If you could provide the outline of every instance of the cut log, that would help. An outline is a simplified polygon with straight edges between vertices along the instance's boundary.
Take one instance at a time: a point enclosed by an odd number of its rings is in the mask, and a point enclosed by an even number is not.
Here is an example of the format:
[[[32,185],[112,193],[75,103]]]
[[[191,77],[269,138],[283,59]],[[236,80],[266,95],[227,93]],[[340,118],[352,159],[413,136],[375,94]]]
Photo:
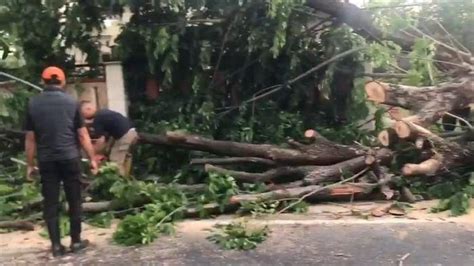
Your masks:
[[[353,173],[358,172],[362,170],[367,167],[368,163],[374,163],[374,161],[370,162],[371,161],[367,162],[367,156],[362,156],[356,158],[339,163],[334,165],[322,167],[315,167],[311,172],[307,173],[303,181],[308,184],[317,184],[325,182],[335,182],[340,180],[344,173]],[[382,164],[386,164],[390,162],[392,157],[392,152],[387,149],[379,149],[375,155],[369,155],[374,157],[376,162],[380,162]]]
[[[432,175],[438,172],[441,168],[442,164],[442,160],[440,159],[433,159],[433,158],[425,161],[419,164],[405,164],[403,168],[402,167],[402,172],[404,176],[425,175]]]
[[[403,175],[407,176],[422,175],[433,175],[437,173],[442,172],[448,169],[471,164],[474,160],[474,145],[472,144],[463,146],[457,145],[454,143],[448,143],[448,144],[439,148],[437,152],[433,157],[418,164],[405,164],[402,170]]]
[[[365,86],[365,90],[368,97],[366,98],[369,100],[379,104],[385,104],[399,106],[395,104],[390,104],[390,100],[388,96],[391,94],[388,92],[391,88],[384,83],[383,83],[376,81],[369,81]],[[405,105],[404,105],[400,107],[405,107]]]
[[[385,147],[391,147],[398,143],[399,138],[398,137],[397,132],[392,128],[388,128],[385,130],[381,131],[378,135],[378,139],[381,144]]]
[[[422,87],[417,87],[402,85],[398,85],[373,81],[366,84],[365,89],[369,100],[373,101],[380,104],[384,104],[401,107],[411,110],[417,114],[418,120],[422,123],[430,124],[440,119],[445,113],[456,109],[460,109],[468,107],[470,103],[474,102],[474,78],[470,77],[464,77],[455,82],[442,84],[438,86]]]
[[[324,141],[328,141],[328,140],[316,131],[312,129],[309,129],[305,131],[304,136],[309,140],[314,142],[315,141],[320,141],[320,140]]]
[[[18,220],[20,221],[0,221],[0,228],[3,229],[23,230],[26,231],[33,231],[34,229],[34,225],[32,222],[28,221],[24,221]]]
[[[399,121],[395,123],[394,127],[395,131],[399,138],[404,139],[409,139],[415,137],[416,137],[416,132],[413,132],[410,128],[410,127],[407,123],[402,121]]]
[[[404,121],[397,121],[395,125],[395,132],[396,130],[398,136],[403,139],[415,139],[419,137],[422,137],[437,143],[447,143],[447,141],[425,128],[407,120],[402,120]]]

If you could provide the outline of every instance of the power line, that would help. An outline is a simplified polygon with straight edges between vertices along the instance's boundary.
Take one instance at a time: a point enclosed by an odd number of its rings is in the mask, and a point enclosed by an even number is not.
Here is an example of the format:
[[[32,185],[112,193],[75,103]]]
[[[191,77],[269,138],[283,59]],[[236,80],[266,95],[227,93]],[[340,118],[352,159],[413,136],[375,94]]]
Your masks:
[[[40,87],[34,84],[22,79],[7,73],[0,71],[0,76],[3,76],[14,80],[24,84],[41,92],[44,90]]]

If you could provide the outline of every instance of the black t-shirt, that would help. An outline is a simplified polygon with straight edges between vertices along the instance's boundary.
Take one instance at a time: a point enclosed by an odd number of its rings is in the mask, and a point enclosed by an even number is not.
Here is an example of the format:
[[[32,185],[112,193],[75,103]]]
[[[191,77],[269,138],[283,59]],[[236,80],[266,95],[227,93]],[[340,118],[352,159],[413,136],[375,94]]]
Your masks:
[[[34,132],[37,146],[38,161],[45,162],[74,159],[80,157],[78,135],[77,130],[85,125],[79,110],[79,105],[76,100],[59,88],[52,86],[45,88],[44,92],[32,98],[29,103],[26,115],[25,130]]]
[[[127,133],[131,128],[131,123],[126,117],[121,114],[117,112],[106,109],[102,109],[97,112],[94,119],[92,126],[94,130],[95,135],[100,136],[110,136],[115,139],[119,139]]]

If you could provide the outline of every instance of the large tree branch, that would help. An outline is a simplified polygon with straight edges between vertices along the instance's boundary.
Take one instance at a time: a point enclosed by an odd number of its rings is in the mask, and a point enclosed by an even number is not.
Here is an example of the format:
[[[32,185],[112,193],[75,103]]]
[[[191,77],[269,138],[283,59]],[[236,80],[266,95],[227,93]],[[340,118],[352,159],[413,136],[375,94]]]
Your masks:
[[[255,157],[231,157],[227,158],[206,158],[192,159],[190,163],[192,165],[203,165],[207,164],[222,165],[229,165],[245,163],[258,164],[270,166],[274,166],[277,164],[273,161],[268,159],[266,159]]]
[[[221,155],[241,157],[256,157],[274,161],[280,165],[328,165],[350,159],[365,154],[365,151],[349,146],[340,145],[333,143],[329,144],[308,146],[306,150],[299,150],[284,148],[275,145],[263,144],[253,144],[228,141],[214,140],[194,135],[186,134],[179,132],[168,132],[165,136],[142,133],[139,134],[139,142],[144,143],[163,145],[186,149],[203,151]]]
[[[304,184],[310,184],[312,185],[327,182],[339,181],[345,173],[352,172],[350,173],[358,172],[374,163],[378,163],[387,164],[392,159],[392,152],[387,149],[380,149],[367,156],[361,156],[332,165],[322,166],[310,166],[288,167],[278,167],[262,173],[252,173],[248,172],[231,170],[207,164],[204,169],[208,172],[215,172],[229,175],[241,182],[263,182],[274,181],[285,177],[294,180],[304,178]]]
[[[366,10],[363,10],[353,4],[335,0],[308,0],[307,3],[308,6],[337,18],[339,20],[345,23],[353,29],[357,33],[366,39],[378,41],[386,39],[389,39],[400,45],[407,50],[414,44],[414,40],[393,34],[391,35],[387,35],[377,28],[373,23],[372,14]]]
[[[267,182],[275,179],[281,177],[290,176],[294,177],[300,175],[305,172],[304,167],[280,167],[273,169],[267,171],[263,173],[252,173],[240,171],[230,170],[223,168],[207,164],[205,167],[206,172],[214,172],[229,175],[233,177],[237,180],[241,182],[252,182],[250,183],[259,182]]]
[[[376,102],[376,103],[402,107],[410,110],[416,113],[418,122],[424,124],[430,124],[441,118],[446,112],[467,107],[470,103],[474,102],[474,78],[470,77],[465,77],[455,82],[445,83],[438,86],[418,87],[392,84],[374,81],[366,84],[365,89],[369,100]]]

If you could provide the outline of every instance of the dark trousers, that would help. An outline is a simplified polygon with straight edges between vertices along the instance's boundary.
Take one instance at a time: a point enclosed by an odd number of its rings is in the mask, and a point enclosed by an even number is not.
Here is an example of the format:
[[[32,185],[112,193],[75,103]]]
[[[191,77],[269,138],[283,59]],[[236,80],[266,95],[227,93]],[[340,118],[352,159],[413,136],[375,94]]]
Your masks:
[[[58,245],[60,242],[59,217],[60,204],[59,200],[60,196],[60,184],[63,183],[65,193],[69,208],[70,230],[71,239],[74,243],[80,241],[81,227],[81,187],[80,180],[81,170],[80,159],[76,159],[47,162],[39,162],[42,187],[42,194],[44,199],[43,204],[43,216],[47,225],[50,238],[53,245]]]

